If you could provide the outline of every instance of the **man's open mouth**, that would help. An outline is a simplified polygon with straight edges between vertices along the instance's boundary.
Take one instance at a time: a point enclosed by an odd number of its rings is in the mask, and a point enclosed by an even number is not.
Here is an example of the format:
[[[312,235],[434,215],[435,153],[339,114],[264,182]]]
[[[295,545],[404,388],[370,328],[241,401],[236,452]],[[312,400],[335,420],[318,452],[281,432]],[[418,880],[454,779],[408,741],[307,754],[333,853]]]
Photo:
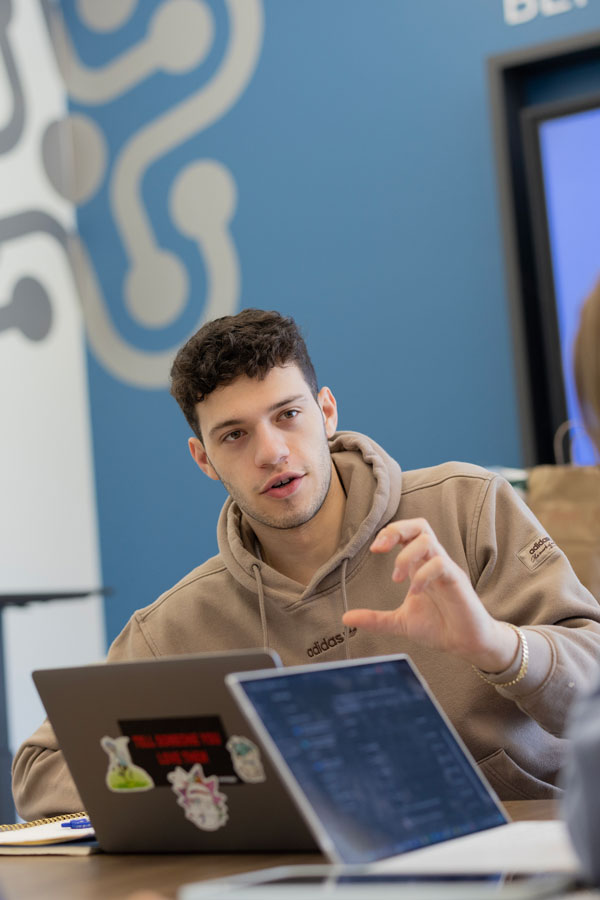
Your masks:
[[[271,489],[281,487],[289,483],[294,479],[292,478],[286,478],[288,479],[283,479],[283,480],[272,485],[271,484]]]
[[[281,496],[287,492],[292,491],[301,481],[304,475],[292,473],[292,474],[279,477],[274,481],[266,486],[262,493]]]

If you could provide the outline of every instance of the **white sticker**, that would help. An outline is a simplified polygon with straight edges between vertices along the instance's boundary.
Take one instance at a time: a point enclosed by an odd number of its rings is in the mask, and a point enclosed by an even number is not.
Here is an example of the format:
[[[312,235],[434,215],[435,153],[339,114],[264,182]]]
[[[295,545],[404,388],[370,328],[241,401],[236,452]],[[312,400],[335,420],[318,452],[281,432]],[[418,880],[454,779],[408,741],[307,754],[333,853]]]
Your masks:
[[[100,742],[102,747],[109,757],[109,766],[105,778],[108,789],[114,792],[137,792],[151,790],[155,786],[152,778],[147,771],[133,763],[128,749],[129,737],[125,736],[116,737],[104,736]]]
[[[230,754],[233,766],[236,773],[242,781],[249,783],[258,783],[266,781],[266,777],[259,749],[255,743],[245,736],[232,735],[227,742],[226,747]]]
[[[552,555],[553,551],[557,549],[555,542],[547,535],[536,538],[520,550],[517,555],[527,568],[534,570]]]
[[[206,777],[201,764],[197,763],[188,771],[178,766],[173,771],[168,773],[167,777],[177,798],[177,803],[184,809],[185,817],[189,820],[198,828],[205,831],[215,831],[224,826],[228,820],[227,796],[219,791],[219,780],[217,776],[213,775]]]

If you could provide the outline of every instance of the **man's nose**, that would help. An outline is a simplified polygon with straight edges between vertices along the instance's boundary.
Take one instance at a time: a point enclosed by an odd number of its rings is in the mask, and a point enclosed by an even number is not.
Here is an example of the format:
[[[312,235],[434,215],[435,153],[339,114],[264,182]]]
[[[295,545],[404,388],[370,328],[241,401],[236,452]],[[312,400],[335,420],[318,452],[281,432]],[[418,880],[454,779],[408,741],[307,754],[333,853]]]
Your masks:
[[[255,464],[260,467],[276,465],[287,459],[289,455],[289,449],[284,435],[278,429],[270,427],[257,428],[255,439]]]

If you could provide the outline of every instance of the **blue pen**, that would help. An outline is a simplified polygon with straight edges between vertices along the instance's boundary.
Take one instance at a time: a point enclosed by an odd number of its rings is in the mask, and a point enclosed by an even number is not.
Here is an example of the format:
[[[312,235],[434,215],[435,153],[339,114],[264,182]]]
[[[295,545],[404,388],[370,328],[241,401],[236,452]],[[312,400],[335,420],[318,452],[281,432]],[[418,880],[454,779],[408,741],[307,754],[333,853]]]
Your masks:
[[[61,823],[61,827],[65,828],[78,829],[87,828],[91,827],[91,823],[89,819],[85,818],[76,819]]]

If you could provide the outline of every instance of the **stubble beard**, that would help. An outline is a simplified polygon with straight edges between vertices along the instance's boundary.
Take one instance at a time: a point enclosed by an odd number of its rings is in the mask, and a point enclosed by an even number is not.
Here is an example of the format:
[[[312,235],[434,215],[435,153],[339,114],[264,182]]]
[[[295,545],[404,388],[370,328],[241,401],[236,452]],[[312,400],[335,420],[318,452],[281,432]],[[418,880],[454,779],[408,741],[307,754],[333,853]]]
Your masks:
[[[328,444],[326,439],[324,450],[315,468],[304,476],[312,478],[316,475],[321,488],[308,508],[285,511],[285,506],[278,515],[269,516],[252,507],[247,498],[230,483],[223,479],[219,473],[215,470],[231,498],[235,502],[246,517],[265,526],[276,529],[287,530],[299,527],[305,524],[315,517],[323,506],[328,495],[332,477],[332,463]],[[284,504],[286,500],[281,500],[277,502]]]

